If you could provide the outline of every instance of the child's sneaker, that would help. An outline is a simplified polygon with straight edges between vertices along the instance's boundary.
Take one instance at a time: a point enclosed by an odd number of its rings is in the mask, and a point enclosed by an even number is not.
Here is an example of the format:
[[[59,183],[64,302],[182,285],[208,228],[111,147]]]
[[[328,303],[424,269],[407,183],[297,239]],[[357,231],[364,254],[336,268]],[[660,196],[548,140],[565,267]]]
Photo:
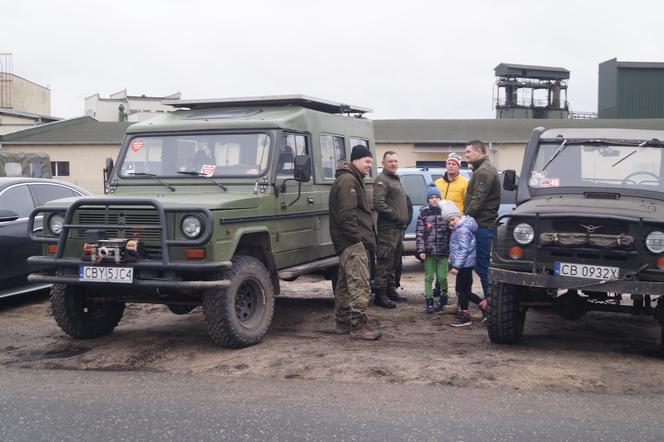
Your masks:
[[[457,317],[456,321],[454,323],[450,324],[452,327],[467,327],[472,325],[469,315],[468,311],[461,311]]]
[[[434,307],[434,311],[438,312],[439,311],[443,311],[445,305],[447,305],[448,301],[448,296],[446,293],[440,295],[438,304]]]
[[[434,302],[433,297],[429,297],[431,298],[425,298],[426,302],[426,310],[425,310],[427,314],[432,314],[434,310],[433,304]]]
[[[484,299],[479,303],[479,307],[480,309],[482,314],[482,318],[480,322],[482,324],[486,323],[488,319],[486,311],[487,311],[487,301],[488,300]]]

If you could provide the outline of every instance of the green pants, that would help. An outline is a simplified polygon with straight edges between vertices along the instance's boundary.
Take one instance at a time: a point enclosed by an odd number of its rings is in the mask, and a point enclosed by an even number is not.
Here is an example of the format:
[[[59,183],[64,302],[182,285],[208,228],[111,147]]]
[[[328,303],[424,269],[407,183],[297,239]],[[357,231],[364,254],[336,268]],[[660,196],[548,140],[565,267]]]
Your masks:
[[[339,256],[338,276],[335,292],[335,322],[342,327],[355,327],[362,322],[366,322],[366,309],[368,305],[371,290],[369,280],[368,257],[364,244],[360,242],[345,248]]]
[[[401,260],[403,231],[402,229],[385,229],[378,231],[377,240],[377,259],[375,281],[375,285],[376,289],[381,289],[396,288],[396,279],[395,274]]]
[[[446,257],[439,257],[427,256],[423,263],[425,271],[424,284],[424,294],[425,298],[430,298],[433,296],[433,292],[432,288],[434,277],[436,274],[441,287],[442,292],[447,286],[448,258]]]

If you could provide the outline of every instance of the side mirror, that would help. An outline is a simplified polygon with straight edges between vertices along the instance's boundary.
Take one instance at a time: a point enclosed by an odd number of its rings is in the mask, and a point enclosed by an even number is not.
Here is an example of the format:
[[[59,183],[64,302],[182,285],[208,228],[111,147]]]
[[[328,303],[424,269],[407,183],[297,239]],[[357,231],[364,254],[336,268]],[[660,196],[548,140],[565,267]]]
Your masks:
[[[18,213],[8,209],[0,209],[0,222],[5,222],[14,221],[18,219],[19,217]]]
[[[300,155],[295,157],[294,166],[294,179],[299,182],[306,182],[310,181],[311,177],[311,160],[309,156],[304,155]]]
[[[507,191],[514,191],[516,188],[516,172],[513,170],[505,170],[503,173],[503,189]]]
[[[108,179],[112,173],[114,167],[114,163],[112,158],[106,158],[105,163],[104,173],[105,175],[105,180],[109,180]]]

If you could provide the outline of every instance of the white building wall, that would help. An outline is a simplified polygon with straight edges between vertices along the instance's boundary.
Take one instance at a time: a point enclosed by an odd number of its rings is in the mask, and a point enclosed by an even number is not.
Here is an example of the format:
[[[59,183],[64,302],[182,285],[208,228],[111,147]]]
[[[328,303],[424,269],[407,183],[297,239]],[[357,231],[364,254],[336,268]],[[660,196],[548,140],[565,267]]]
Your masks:
[[[157,114],[172,111],[173,107],[164,105],[160,102],[165,99],[178,99],[182,96],[179,93],[164,97],[132,96],[127,95],[126,91],[122,91],[110,95],[109,99],[102,98],[96,94],[85,99],[85,115],[90,116],[100,121],[119,121],[119,107],[121,104],[124,108],[124,112],[128,114],[127,121],[132,122],[139,122],[153,117]]]

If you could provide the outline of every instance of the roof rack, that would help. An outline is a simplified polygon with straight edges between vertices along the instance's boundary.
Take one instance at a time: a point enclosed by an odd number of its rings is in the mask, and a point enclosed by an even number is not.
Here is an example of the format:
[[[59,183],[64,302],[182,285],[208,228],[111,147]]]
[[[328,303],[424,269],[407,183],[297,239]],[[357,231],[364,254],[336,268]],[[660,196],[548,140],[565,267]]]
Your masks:
[[[372,109],[316,98],[304,95],[281,95],[279,96],[266,96],[227,98],[207,99],[175,100],[163,100],[162,104],[180,108],[197,109],[221,108],[250,106],[278,106],[291,105],[300,106],[323,112],[335,114],[362,114],[372,112]]]

